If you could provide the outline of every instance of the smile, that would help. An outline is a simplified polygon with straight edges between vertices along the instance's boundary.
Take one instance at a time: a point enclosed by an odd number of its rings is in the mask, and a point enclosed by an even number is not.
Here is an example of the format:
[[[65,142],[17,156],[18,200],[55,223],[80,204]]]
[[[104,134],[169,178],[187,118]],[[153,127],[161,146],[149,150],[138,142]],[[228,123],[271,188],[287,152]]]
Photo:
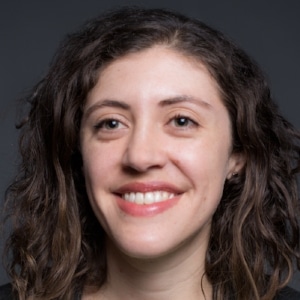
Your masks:
[[[170,193],[165,191],[155,191],[153,192],[148,192],[144,193],[138,192],[129,192],[122,195],[122,198],[126,201],[134,203],[141,205],[147,205],[168,200],[174,197],[175,195],[174,193]]]
[[[149,182],[133,182],[125,184],[114,190],[113,189],[113,193],[116,197],[116,202],[121,211],[128,215],[136,217],[150,217],[162,213],[167,210],[176,205],[182,197],[181,197],[184,192],[185,191],[167,182],[155,181],[151,181]]]

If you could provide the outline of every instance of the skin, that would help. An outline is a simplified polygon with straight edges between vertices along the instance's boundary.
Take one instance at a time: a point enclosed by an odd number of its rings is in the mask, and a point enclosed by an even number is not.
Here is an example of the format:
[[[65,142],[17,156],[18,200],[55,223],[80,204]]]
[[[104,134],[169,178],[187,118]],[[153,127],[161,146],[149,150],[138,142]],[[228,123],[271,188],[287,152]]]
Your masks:
[[[107,233],[108,273],[108,283],[99,291],[86,291],[83,299],[124,299],[124,295],[129,299],[202,299],[201,280],[204,270],[205,255],[209,238],[212,217],[220,201],[225,181],[242,168],[243,160],[240,156],[231,153],[231,125],[228,113],[222,102],[217,84],[202,63],[169,48],[161,46],[155,47],[122,57],[109,64],[100,74],[98,82],[88,95],[81,126],[80,139],[83,162],[83,168],[89,200],[99,221]],[[153,190],[170,185],[175,199],[171,199],[172,205],[166,209],[144,214],[132,215],[121,208],[122,196],[118,193],[123,186],[129,184],[138,190],[142,182],[142,192],[148,189]],[[204,275],[202,285],[207,300],[211,298],[211,288]]]

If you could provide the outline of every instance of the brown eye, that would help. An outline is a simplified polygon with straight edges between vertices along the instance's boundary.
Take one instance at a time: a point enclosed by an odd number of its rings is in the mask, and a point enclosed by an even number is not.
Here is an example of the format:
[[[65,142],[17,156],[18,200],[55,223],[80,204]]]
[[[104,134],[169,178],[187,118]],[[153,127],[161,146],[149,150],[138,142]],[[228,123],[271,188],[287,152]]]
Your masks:
[[[179,117],[174,120],[175,125],[179,127],[188,126],[190,121],[188,118],[183,117]]]
[[[175,116],[171,121],[175,127],[185,127],[198,126],[198,124],[193,120],[189,117],[178,115],[179,116]]]
[[[121,122],[115,119],[107,119],[103,120],[94,126],[97,129],[113,130],[119,128],[121,126]]]

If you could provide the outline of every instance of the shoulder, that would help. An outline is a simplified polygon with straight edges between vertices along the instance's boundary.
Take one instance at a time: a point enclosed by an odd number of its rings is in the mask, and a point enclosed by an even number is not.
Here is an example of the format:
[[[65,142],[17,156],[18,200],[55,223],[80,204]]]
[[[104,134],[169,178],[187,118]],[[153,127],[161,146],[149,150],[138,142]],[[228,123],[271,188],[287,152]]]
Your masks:
[[[278,295],[275,299],[276,300],[300,300],[300,292],[293,289],[289,287],[285,287],[280,291]]]
[[[6,285],[1,285],[0,288],[0,300],[12,300],[14,299],[12,295],[12,288],[11,284],[4,284]]]
[[[0,300],[12,300],[14,299],[12,295],[12,288],[10,284],[7,284],[0,286]]]
[[[11,284],[7,283],[9,284],[1,285],[0,288],[0,300],[16,300],[15,296],[14,298],[12,292],[12,288]],[[74,300],[80,300],[81,298],[81,293],[77,293]]]

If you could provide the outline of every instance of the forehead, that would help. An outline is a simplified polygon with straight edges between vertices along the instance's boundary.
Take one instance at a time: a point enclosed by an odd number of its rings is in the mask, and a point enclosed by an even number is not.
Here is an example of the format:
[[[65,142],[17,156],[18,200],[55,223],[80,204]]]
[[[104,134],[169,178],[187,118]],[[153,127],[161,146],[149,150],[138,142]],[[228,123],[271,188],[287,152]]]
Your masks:
[[[166,65],[171,62],[174,66],[177,64],[181,64],[181,67],[185,67],[189,64],[200,69],[199,70],[206,73],[211,77],[213,81],[214,79],[206,66],[202,61],[201,58],[195,56],[167,45],[155,45],[151,47],[141,50],[135,52],[131,52],[121,56],[109,62],[103,67],[99,73],[100,76],[110,70],[114,68],[118,65],[118,67],[123,66],[127,64],[131,64],[136,66],[142,61],[148,60],[152,62],[150,63],[156,62],[162,65],[161,62],[161,57]],[[148,64],[149,69],[154,69],[158,67],[158,64]]]
[[[173,89],[175,93],[185,94],[185,91],[196,87],[200,90],[204,91],[221,99],[221,93],[217,83],[206,67],[199,59],[185,54],[169,47],[163,46],[156,46],[137,52],[128,54],[117,59],[108,64],[100,71],[98,81],[93,89],[89,92],[88,99],[93,98],[95,94],[108,92],[116,95],[122,92],[143,89],[145,95],[151,93],[155,90],[159,93],[163,93],[164,89]]]

